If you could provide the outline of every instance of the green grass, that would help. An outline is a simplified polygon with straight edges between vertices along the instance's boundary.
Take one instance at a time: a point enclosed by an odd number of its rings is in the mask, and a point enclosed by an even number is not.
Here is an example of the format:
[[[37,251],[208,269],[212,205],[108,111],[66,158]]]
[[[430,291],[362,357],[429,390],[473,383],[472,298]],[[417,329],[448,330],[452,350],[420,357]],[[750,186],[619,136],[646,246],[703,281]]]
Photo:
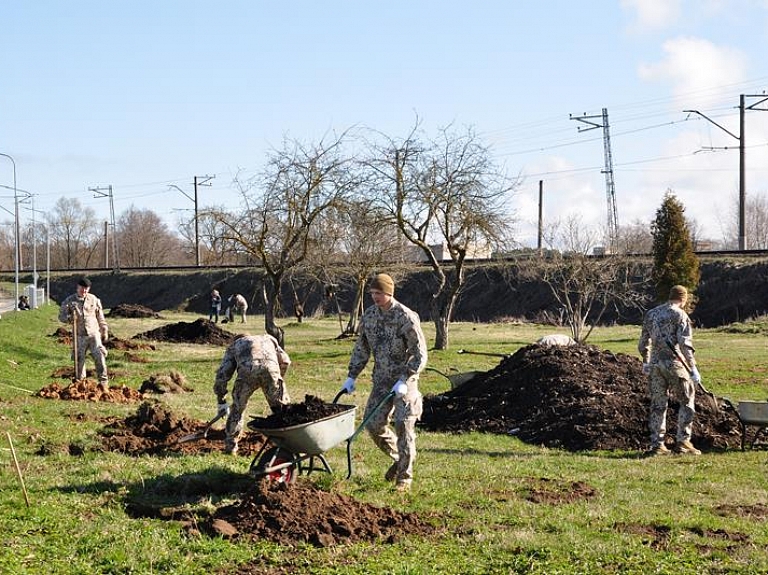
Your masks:
[[[512,437],[477,434],[420,433],[413,493],[403,498],[382,481],[387,464],[364,433],[353,443],[354,473],[345,481],[346,455],[343,446],[326,452],[335,474],[310,476],[320,485],[373,504],[416,512],[435,523],[433,536],[404,538],[392,544],[358,544],[325,549],[281,547],[267,541],[244,543],[187,534],[178,521],[129,516],[131,506],[178,507],[204,512],[233,499],[236,486],[247,482],[248,459],[215,454],[180,457],[134,457],[92,451],[106,416],[124,417],[135,412],[137,406],[44,400],[31,394],[51,382],[52,371],[70,365],[69,350],[49,336],[59,327],[54,307],[7,314],[0,321],[0,534],[0,573],[143,573],[236,573],[239,565],[256,565],[252,572],[433,574],[498,573],[676,573],[764,573],[768,571],[768,519],[720,512],[721,506],[768,505],[768,463],[765,450],[732,451],[693,458],[673,457],[640,460],[635,453],[570,453],[527,445]],[[696,331],[697,356],[705,384],[713,392],[736,399],[768,399],[768,351],[764,331],[748,329]],[[175,369],[185,374],[195,393],[163,397],[173,410],[198,419],[208,419],[214,412],[213,377],[223,349],[213,346],[159,344],[156,351],[140,352],[150,363],[129,363],[121,352],[113,352],[107,361],[118,382],[137,388],[147,376]],[[294,363],[287,378],[295,401],[309,393],[332,399],[345,377],[352,340],[336,340],[338,320],[332,318],[284,323],[288,350]],[[507,354],[553,330],[546,326],[460,323],[451,326],[451,350],[430,353],[430,365],[446,373],[491,369],[500,358],[457,353],[456,349]],[[593,488],[595,496],[557,504],[531,503],[525,496],[542,481],[568,489],[573,481]],[[596,329],[588,343],[636,356],[638,326]],[[165,313],[162,320],[112,319],[112,334],[124,339],[166,323],[197,319],[189,314]],[[422,376],[423,393],[439,393],[449,388],[448,380],[433,371]],[[31,502],[26,508],[5,433],[11,436]],[[234,331],[261,332],[262,318],[252,317],[247,325],[227,324]],[[262,396],[255,394],[248,411],[256,416],[268,411]],[[366,398],[365,376],[351,400],[362,405]],[[428,340],[433,341],[433,326],[425,323]],[[35,455],[44,444],[50,455]]]

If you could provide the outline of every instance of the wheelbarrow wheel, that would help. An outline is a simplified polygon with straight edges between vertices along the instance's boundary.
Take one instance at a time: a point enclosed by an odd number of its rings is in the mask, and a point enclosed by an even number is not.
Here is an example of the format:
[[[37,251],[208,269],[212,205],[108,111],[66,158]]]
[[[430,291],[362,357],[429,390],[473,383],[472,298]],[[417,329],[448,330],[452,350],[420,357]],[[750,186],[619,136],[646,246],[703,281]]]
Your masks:
[[[257,478],[263,477],[272,482],[291,484],[295,482],[298,470],[296,462],[276,470],[272,468],[295,461],[295,457],[291,452],[279,447],[273,447],[262,454],[258,461],[251,468],[251,474]]]

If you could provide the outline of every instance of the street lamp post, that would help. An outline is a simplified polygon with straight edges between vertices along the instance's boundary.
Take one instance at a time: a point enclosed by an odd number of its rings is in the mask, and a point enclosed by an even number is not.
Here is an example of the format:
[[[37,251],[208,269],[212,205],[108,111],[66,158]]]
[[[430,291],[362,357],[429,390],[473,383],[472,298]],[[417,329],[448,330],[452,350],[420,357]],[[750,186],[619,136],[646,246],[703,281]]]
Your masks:
[[[13,168],[14,207],[14,243],[15,279],[15,296],[14,309],[18,311],[19,289],[19,267],[20,263],[19,228],[19,214],[17,188],[16,171],[16,166],[15,161],[12,156],[4,153],[0,153],[0,156],[6,157],[11,161]]]

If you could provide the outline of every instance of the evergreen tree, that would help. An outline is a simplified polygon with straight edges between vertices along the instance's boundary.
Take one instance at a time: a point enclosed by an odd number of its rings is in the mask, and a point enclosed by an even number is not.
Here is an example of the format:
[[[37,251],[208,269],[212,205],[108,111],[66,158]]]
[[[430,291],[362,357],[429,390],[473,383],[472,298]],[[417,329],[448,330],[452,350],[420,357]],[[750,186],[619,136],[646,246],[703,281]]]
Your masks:
[[[675,285],[683,285],[688,288],[690,294],[689,303],[695,303],[695,294],[700,278],[700,263],[694,252],[690,231],[684,216],[684,207],[671,190],[667,190],[662,204],[656,213],[656,217],[651,226],[651,233],[653,240],[652,254],[654,263],[652,275],[658,301],[666,301],[670,288]]]

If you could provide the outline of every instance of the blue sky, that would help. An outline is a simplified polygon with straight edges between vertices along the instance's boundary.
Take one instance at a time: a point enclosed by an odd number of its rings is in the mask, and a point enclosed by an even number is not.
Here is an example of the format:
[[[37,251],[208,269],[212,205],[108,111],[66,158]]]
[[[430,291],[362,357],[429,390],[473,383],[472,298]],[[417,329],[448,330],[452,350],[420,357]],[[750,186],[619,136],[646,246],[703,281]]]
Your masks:
[[[695,108],[737,135],[739,94],[759,95],[768,88],[768,0],[574,0],[511,1],[397,0],[387,3],[340,1],[133,0],[129,2],[8,0],[0,5],[0,150],[16,160],[18,188],[34,194],[35,210],[48,211],[60,197],[76,197],[107,221],[110,205],[87,188],[113,185],[116,215],[131,206],[162,212],[171,226],[193,204],[170,184],[192,193],[193,176],[216,175],[210,188],[200,188],[200,204],[238,206],[238,196],[231,183],[235,172],[255,173],[263,167],[269,151],[286,137],[309,141],[359,124],[396,137],[406,136],[418,115],[429,134],[446,125],[471,126],[490,147],[498,162],[525,179],[511,202],[519,218],[518,236],[523,245],[535,245],[539,179],[544,181],[544,212],[546,221],[578,214],[588,226],[603,226],[607,215],[602,130],[579,133],[569,115],[596,114],[608,109],[619,224],[652,220],[665,191],[672,188],[708,236],[719,240],[735,209],[738,186],[738,141],[700,117],[682,111]],[[747,193],[768,194],[768,112],[750,111],[745,126]],[[0,185],[12,186],[10,162],[0,157]],[[0,187],[0,207],[13,209],[12,191]],[[31,211],[22,209],[22,220],[31,219]]]

